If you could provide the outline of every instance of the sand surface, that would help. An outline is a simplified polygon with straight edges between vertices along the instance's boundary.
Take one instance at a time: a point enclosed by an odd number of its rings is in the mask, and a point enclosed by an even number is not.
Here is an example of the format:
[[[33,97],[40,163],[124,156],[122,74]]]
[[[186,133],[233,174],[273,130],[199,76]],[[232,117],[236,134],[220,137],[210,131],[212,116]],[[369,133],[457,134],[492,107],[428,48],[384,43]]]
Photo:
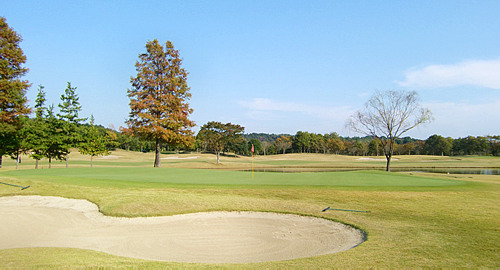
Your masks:
[[[121,256],[162,261],[220,263],[242,263],[284,260],[339,252],[355,247],[364,241],[362,232],[351,227],[324,219],[284,214],[253,212],[217,212],[199,213],[161,217],[139,218],[120,218],[103,216],[96,205],[88,201],[45,196],[0,197],[0,249],[35,247],[68,247],[95,250]]]

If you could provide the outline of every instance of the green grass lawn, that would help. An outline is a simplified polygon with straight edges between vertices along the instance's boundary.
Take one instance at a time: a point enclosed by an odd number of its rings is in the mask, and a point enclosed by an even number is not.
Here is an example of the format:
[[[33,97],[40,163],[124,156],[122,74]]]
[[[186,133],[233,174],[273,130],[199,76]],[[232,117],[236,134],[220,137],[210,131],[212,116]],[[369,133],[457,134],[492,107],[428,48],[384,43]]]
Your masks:
[[[72,183],[90,186],[98,185],[127,186],[136,185],[141,186],[154,184],[157,186],[188,185],[211,186],[249,186],[253,188],[267,186],[309,186],[342,187],[426,187],[463,185],[467,182],[403,174],[394,174],[378,171],[321,172],[283,173],[271,173],[257,172],[252,176],[252,172],[211,170],[201,169],[157,168],[122,168],[110,167],[108,168],[71,168],[65,169],[61,168],[48,170],[14,170],[3,173],[2,176],[30,180],[42,179],[46,181],[61,183]]]
[[[130,217],[168,215],[206,211],[226,210],[231,211],[264,211],[290,213],[328,218],[358,227],[367,233],[367,241],[355,248],[345,252],[295,260],[238,265],[156,262],[119,257],[94,251],[63,248],[40,248],[0,250],[0,268],[247,268],[494,268],[500,268],[500,177],[477,175],[446,175],[419,173],[389,173],[378,171],[329,172],[313,173],[273,173],[255,172],[253,180],[251,172],[226,170],[183,168],[172,168],[172,166],[204,166],[208,161],[178,160],[162,163],[166,168],[157,169],[138,166],[125,166],[134,159],[101,161],[104,167],[108,161],[109,167],[44,169],[0,170],[0,181],[31,187],[22,191],[18,188],[0,185],[0,196],[23,195],[47,195],[87,199],[99,205],[99,210],[108,215]],[[498,160],[470,158],[473,166],[497,164]],[[327,207],[371,211],[366,213],[334,211],[320,212]],[[315,158],[307,156],[306,162],[325,162],[322,156]],[[347,157],[339,162],[343,164],[355,164],[356,160]],[[442,164],[454,163],[449,159],[441,159]],[[122,166],[116,167],[111,162],[119,162]],[[286,161],[278,161],[279,165],[287,165]],[[426,162],[432,162],[424,157],[420,158]],[[295,154],[291,160],[299,160]],[[238,162],[243,159],[233,159]]]

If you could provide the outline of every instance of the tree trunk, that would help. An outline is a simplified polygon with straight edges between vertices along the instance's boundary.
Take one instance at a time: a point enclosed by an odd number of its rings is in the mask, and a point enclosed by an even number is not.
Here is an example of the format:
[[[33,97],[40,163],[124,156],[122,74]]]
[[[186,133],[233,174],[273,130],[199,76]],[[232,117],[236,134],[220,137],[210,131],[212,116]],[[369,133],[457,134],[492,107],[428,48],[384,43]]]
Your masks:
[[[92,169],[93,166],[93,157],[91,154],[91,160],[90,163]]]
[[[395,141],[391,140],[388,142],[390,143],[388,152],[386,154],[387,163],[386,167],[386,171],[389,172],[390,170],[390,164],[392,157],[392,156],[394,152],[394,142]]]
[[[386,171],[389,172],[390,170],[390,165],[391,157],[390,155],[386,155],[387,162],[386,165]]]
[[[3,157],[0,153],[0,168],[2,168],[2,165]]]
[[[159,139],[156,140],[155,155],[155,160],[154,167],[161,167],[160,150],[160,143]]]
[[[65,158],[66,164],[66,168],[68,168],[68,155],[67,153]]]
[[[51,167],[52,158],[50,157],[49,157],[49,170]]]
[[[220,161],[220,152],[218,151],[216,151],[217,161],[217,165],[219,165]]]
[[[38,169],[39,161],[40,160],[36,159],[35,168],[36,169]]]

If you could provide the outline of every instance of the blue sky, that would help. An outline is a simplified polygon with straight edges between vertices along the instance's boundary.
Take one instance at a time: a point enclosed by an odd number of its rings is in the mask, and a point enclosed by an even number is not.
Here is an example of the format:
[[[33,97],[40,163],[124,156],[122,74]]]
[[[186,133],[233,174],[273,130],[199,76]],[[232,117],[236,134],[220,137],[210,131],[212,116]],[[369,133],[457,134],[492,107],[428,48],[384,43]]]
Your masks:
[[[184,60],[183,66],[189,72],[188,81],[192,94],[191,107],[195,110],[191,117],[199,127],[209,121],[231,122],[244,126],[246,132],[284,133],[295,134],[298,130],[319,133],[336,132],[344,136],[358,135],[344,128],[346,119],[362,106],[376,90],[417,90],[421,104],[433,111],[434,121],[406,134],[423,140],[434,134],[456,137],[500,134],[500,15],[500,1],[186,1],[0,1],[0,13],[11,27],[23,37],[22,48],[28,59],[26,66],[31,70],[26,78],[33,84],[27,95],[32,105],[39,83],[45,86],[48,102],[57,105],[68,81],[76,87],[83,109],[82,116],[94,115],[96,122],[104,126],[122,126],[129,113],[127,89],[131,87],[130,78],[136,74],[134,66],[147,41],[157,39],[161,42],[172,41]]]

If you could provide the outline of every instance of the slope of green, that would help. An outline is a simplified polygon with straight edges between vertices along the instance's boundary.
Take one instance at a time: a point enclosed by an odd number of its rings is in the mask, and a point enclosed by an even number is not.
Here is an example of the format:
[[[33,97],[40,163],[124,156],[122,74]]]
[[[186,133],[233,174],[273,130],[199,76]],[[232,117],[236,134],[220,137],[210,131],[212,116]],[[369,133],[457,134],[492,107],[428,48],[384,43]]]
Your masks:
[[[85,185],[99,182],[104,185],[119,185],[125,183],[136,183],[145,184],[149,183],[172,184],[206,185],[267,186],[271,185],[282,186],[323,186],[356,187],[413,187],[418,186],[422,187],[462,185],[466,182],[453,180],[441,179],[403,174],[399,174],[376,171],[323,172],[291,173],[273,173],[255,172],[253,176],[251,172],[233,171],[226,171],[199,169],[157,168],[124,168],[111,167],[107,168],[64,168],[45,170],[15,170],[3,173],[3,175],[26,179],[41,179],[63,183],[72,183]]]

